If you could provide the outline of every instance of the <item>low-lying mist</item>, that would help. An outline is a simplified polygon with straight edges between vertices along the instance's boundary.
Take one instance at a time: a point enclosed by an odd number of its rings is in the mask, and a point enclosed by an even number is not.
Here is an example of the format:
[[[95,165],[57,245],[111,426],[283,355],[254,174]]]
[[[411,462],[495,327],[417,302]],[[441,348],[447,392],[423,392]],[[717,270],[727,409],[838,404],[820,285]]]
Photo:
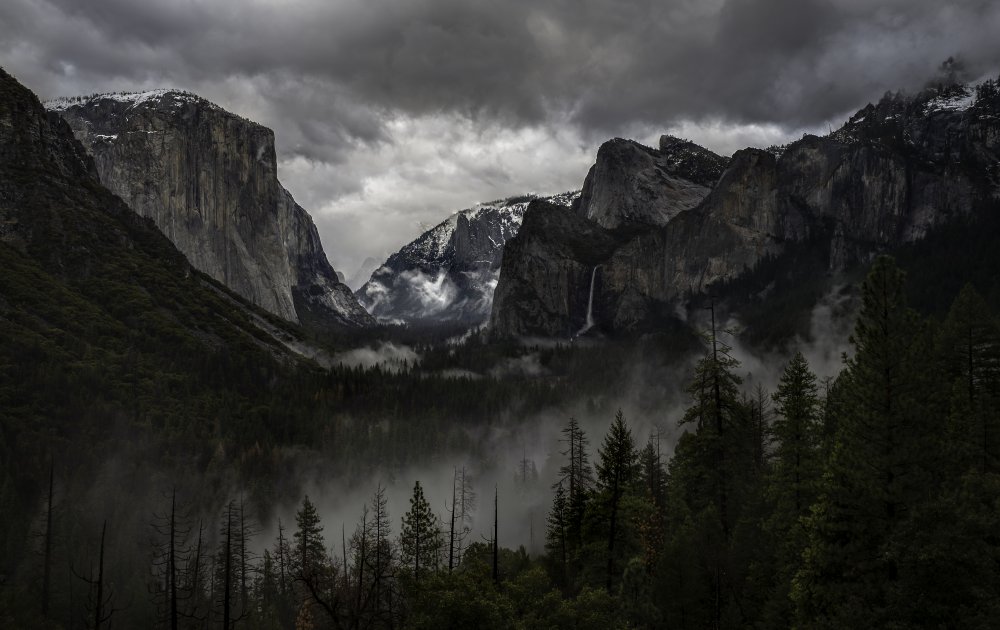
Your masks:
[[[608,384],[621,384],[529,417],[513,418],[503,426],[483,426],[465,430],[481,455],[460,452],[427,454],[419,464],[401,469],[383,461],[366,462],[368,473],[361,482],[325,475],[321,461],[309,467],[309,475],[301,480],[301,495],[309,495],[321,512],[330,548],[338,555],[341,528],[350,536],[377,487],[384,487],[395,534],[401,517],[407,511],[415,482],[419,480],[429,501],[447,534],[455,474],[464,468],[477,498],[467,544],[492,537],[494,491],[499,504],[498,535],[501,546],[523,546],[532,554],[543,551],[546,519],[564,458],[561,432],[570,417],[577,419],[590,441],[589,457],[592,464],[597,461],[600,444],[618,408],[624,413],[639,449],[650,439],[658,439],[663,457],[669,457],[680,434],[686,429],[678,425],[689,402],[685,389],[699,355],[655,356],[637,355],[618,380],[609,375]],[[800,350],[820,380],[836,377],[842,367],[857,306],[855,294],[837,284],[812,308],[809,338],[791,340],[782,351],[761,352],[739,342],[740,321],[729,318],[718,339],[731,347],[731,355],[741,363],[736,373],[743,378],[745,391],[749,396],[759,384],[772,393],[791,354]],[[495,378],[552,378],[549,369],[540,363],[538,352],[529,349],[523,354],[498,361],[488,375]],[[301,497],[284,497],[273,514],[261,515],[266,527],[262,540],[272,540],[278,519],[291,525]],[[437,375],[458,378],[478,378],[483,375],[455,368],[454,373]],[[710,327],[707,317],[693,324],[703,331]],[[614,341],[586,341],[590,347]]]
[[[538,410],[527,412],[515,392],[507,403],[509,410],[491,419],[472,417],[443,418],[440,434],[430,435],[423,446],[412,445],[401,465],[398,452],[389,449],[358,451],[342,448],[334,452],[314,444],[258,446],[242,453],[228,452],[226,444],[196,447],[202,452],[175,456],[172,470],[162,470],[150,445],[123,433],[117,452],[109,453],[96,474],[57,481],[56,493],[63,533],[61,543],[72,549],[74,568],[81,571],[93,557],[102,520],[109,520],[109,561],[128,575],[146,575],[156,533],[151,526],[168,510],[170,492],[176,487],[189,529],[187,544],[192,545],[201,523],[207,549],[217,544],[222,513],[229,501],[243,502],[257,533],[248,543],[257,555],[274,546],[280,520],[288,537],[295,531],[295,515],[306,494],[316,504],[322,519],[326,546],[334,558],[341,558],[341,531],[349,539],[377,488],[384,487],[393,538],[397,537],[417,480],[447,536],[455,473],[463,470],[476,496],[463,546],[492,538],[494,492],[498,503],[498,541],[503,548],[523,546],[531,555],[543,552],[547,517],[565,448],[561,432],[570,418],[575,418],[588,436],[590,463],[597,463],[602,440],[618,409],[624,413],[638,449],[655,436],[664,458],[669,458],[684,428],[678,424],[690,402],[686,389],[701,352],[672,351],[651,341],[627,345],[615,340],[587,339],[575,344],[530,345],[495,357],[489,367],[470,370],[465,367],[422,369],[422,356],[413,347],[384,343],[335,355],[336,363],[367,369],[376,366],[384,373],[394,365],[408,370],[391,378],[412,380],[417,391],[432,379],[457,379],[453,387],[483,387],[494,381],[512,384],[511,391],[539,387],[576,392]],[[759,385],[772,392],[791,353],[801,350],[820,379],[839,373],[857,305],[855,294],[837,286],[812,309],[809,337],[791,340],[783,349],[763,352],[741,343],[739,336],[720,331],[720,339],[730,345],[748,396]],[[378,432],[391,423],[407,423],[405,418],[337,418],[343,431]],[[477,342],[471,338],[443,346],[442,353],[460,352],[462,344]],[[689,323],[698,331],[709,328],[707,314]],[[416,403],[433,408],[441,402],[429,395]],[[724,317],[727,329],[740,329],[739,320]],[[141,584],[128,586],[134,597],[143,597]],[[587,386],[572,388],[573,382],[586,378]],[[553,362],[552,352],[563,358]]]

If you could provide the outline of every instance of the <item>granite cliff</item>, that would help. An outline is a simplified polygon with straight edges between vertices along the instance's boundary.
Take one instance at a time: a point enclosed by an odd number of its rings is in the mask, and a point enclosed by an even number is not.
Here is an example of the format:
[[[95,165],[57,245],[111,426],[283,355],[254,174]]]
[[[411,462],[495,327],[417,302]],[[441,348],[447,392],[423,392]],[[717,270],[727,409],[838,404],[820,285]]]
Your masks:
[[[196,270],[150,219],[139,216],[100,182],[96,164],[61,117],[45,110],[35,95],[0,68],[0,258],[4,271],[0,276],[0,334],[5,352],[0,375],[7,383],[29,378],[37,363],[50,360],[59,365],[64,388],[94,382],[92,372],[103,378],[121,367],[134,375],[154,357],[170,368],[193,357],[207,357],[216,353],[253,357],[248,360],[263,365],[270,357],[290,364],[298,361],[288,344],[299,340],[283,322],[245,301]],[[5,409],[14,414],[26,411],[16,405]],[[102,409],[94,395],[88,402]]]
[[[936,86],[913,96],[889,95],[852,116],[840,129],[822,137],[808,135],[782,148],[740,150],[722,171],[710,153],[695,150],[704,169],[685,168],[663,157],[663,152],[615,139],[602,146],[587,180],[576,216],[560,214],[554,227],[551,209],[536,202],[526,210],[523,229],[506,247],[490,320],[494,337],[535,336],[571,337],[583,327],[589,309],[597,330],[612,333],[649,328],[685,306],[690,297],[709,292],[800,246],[824,252],[826,269],[833,271],[869,261],[874,255],[923,238],[932,228],[989,211],[1000,198],[1000,99],[996,82],[988,81],[978,86],[956,85]],[[677,144],[666,137],[663,149]]]
[[[49,101],[45,107],[63,117],[94,160],[102,183],[124,200],[139,215],[150,218],[195,267],[253,303],[285,319],[317,328],[366,326],[373,322],[328,262],[312,220],[278,181],[273,131],[235,115],[195,95],[175,90],[157,90],[139,93],[108,94]]]

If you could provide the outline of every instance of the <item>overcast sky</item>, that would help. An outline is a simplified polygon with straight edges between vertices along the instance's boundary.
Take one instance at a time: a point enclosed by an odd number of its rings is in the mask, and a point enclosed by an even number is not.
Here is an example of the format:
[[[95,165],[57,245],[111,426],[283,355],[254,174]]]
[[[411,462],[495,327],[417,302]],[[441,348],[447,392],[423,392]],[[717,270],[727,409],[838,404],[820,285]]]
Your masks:
[[[173,87],[189,90],[275,130],[282,182],[315,218],[331,263],[349,276],[366,256],[383,257],[453,211],[483,201],[527,192],[552,193],[579,188],[601,141],[617,135],[653,144],[661,132],[674,132],[725,154],[744,146],[779,143],[828,125],[891,89],[918,90],[948,56],[959,57],[971,78],[997,72],[1000,62],[1000,3],[993,0],[277,0],[1,0],[0,5],[0,64],[43,98],[102,91]]]

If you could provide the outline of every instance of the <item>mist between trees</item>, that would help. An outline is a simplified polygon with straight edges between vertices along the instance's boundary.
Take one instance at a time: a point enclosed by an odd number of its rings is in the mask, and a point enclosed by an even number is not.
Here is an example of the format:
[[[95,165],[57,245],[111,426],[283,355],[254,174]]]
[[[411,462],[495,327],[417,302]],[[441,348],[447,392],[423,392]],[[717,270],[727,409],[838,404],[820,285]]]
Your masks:
[[[120,435],[92,477],[72,479],[53,473],[53,485],[31,526],[31,546],[49,547],[47,612],[67,627],[85,627],[84,611],[97,607],[88,584],[101,556],[96,533],[109,522],[104,558],[114,600],[103,603],[104,615],[114,610],[117,624],[149,619],[156,608],[161,619],[171,588],[161,576],[169,562],[163,551],[170,528],[170,502],[175,504],[173,530],[176,544],[185,550],[174,559],[177,567],[199,557],[200,585],[210,591],[195,604],[191,622],[207,623],[220,603],[213,600],[219,551],[225,544],[225,527],[220,525],[238,516],[240,559],[253,565],[253,570],[232,579],[252,583],[264,556],[279,535],[290,536],[303,495],[310,495],[326,533],[326,552],[338,559],[336,540],[351,536],[377,488],[383,495],[390,537],[398,537],[402,515],[408,510],[414,483],[420,481],[429,506],[443,528],[449,524],[454,479],[463,476],[472,499],[458,509],[455,564],[460,564],[464,550],[493,539],[492,496],[496,493],[501,509],[497,537],[504,548],[523,548],[532,558],[544,553],[548,512],[565,457],[562,432],[569,417],[594,441],[608,430],[617,408],[623,410],[639,442],[655,434],[664,459],[671,455],[688,398],[683,389],[697,357],[683,350],[664,359],[639,356],[613,385],[525,417],[518,417],[515,406],[497,423],[468,422],[459,427],[461,444],[477,445],[471,450],[410,453],[415,464],[400,466],[388,458],[341,451],[341,457],[354,459],[349,467],[312,449],[294,447],[244,454],[232,466],[224,443],[220,443],[206,464],[193,454],[176,453],[175,467],[166,466],[154,440],[136,443],[133,435]],[[815,340],[804,344],[821,357],[831,356],[847,343],[842,335],[831,335],[825,305],[832,297],[821,302],[814,314]],[[514,370],[515,375],[550,375],[550,368],[542,365],[538,348],[529,348],[517,358],[500,358],[483,373],[509,372],[511,363],[532,368]],[[776,378],[771,357],[759,357],[745,347],[735,349],[756,373],[747,373],[748,381],[772,383]],[[393,356],[406,356],[385,368],[390,375],[407,371],[421,359],[416,350],[403,346],[393,350]],[[36,574],[39,557],[30,553],[25,570]],[[381,363],[367,357],[363,369],[381,369]],[[37,574],[31,584],[40,587],[46,580]],[[254,470],[264,456],[264,471]],[[61,468],[58,459],[53,459],[53,472]],[[348,427],[362,422],[342,420]],[[739,328],[732,320],[726,328]]]
[[[350,473],[316,451],[284,448],[265,474],[227,465],[223,455],[201,475],[151,468],[138,451],[119,450],[86,482],[55,475],[32,527],[34,553],[20,569],[33,576],[12,615],[55,619],[65,627],[105,627],[108,621],[187,627],[423,627],[590,627],[741,627],[752,620],[762,627],[853,627],[867,619],[962,618],[963,627],[988,627],[996,598],[972,583],[997,584],[997,549],[988,537],[998,513],[991,503],[1000,427],[991,403],[1000,387],[1000,339],[995,316],[971,287],[964,289],[944,321],[922,320],[904,305],[901,274],[889,259],[880,259],[860,292],[837,286],[812,312],[813,339],[794,344],[794,355],[757,354],[738,344],[738,322],[714,323],[715,312],[694,313],[692,324],[707,332],[699,354],[678,352],[673,361],[632,363],[614,391],[488,426],[464,425],[462,442],[479,448],[420,453],[409,466],[370,456]],[[938,585],[938,573],[960,567],[972,572],[934,597],[932,609],[910,594]],[[861,310],[848,344],[849,321]]]

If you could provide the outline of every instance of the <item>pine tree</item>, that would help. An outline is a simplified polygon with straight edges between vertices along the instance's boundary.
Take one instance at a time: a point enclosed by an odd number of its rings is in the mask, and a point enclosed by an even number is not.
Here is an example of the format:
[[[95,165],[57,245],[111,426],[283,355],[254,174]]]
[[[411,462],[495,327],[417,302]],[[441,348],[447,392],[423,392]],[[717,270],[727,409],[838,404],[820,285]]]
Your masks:
[[[561,466],[559,471],[560,481],[565,482],[570,504],[583,501],[587,492],[593,486],[593,475],[587,451],[589,444],[588,438],[576,419],[571,417],[562,431],[563,437],[561,441],[567,448],[560,453],[569,460]]]
[[[970,284],[962,289],[952,306],[938,336],[937,349],[948,382],[951,386],[951,429],[956,450],[951,456],[960,468],[974,462],[981,472],[996,471],[1000,460],[1000,419],[998,411],[1000,398],[1000,329],[983,299]]]
[[[682,586],[683,595],[666,607],[667,617],[677,623],[690,623],[697,616],[699,624],[717,628],[736,622],[743,615],[739,598],[745,568],[735,561],[739,544],[734,538],[744,505],[756,487],[755,462],[756,447],[751,413],[739,390],[742,380],[734,373],[740,364],[730,355],[731,347],[720,339],[712,306],[712,328],[704,336],[708,351],[695,367],[695,373],[687,388],[692,401],[679,425],[694,427],[678,439],[673,458],[668,467],[666,520],[670,537],[666,544],[673,554],[692,556],[683,567],[672,564],[668,557],[660,564],[664,580],[675,588]]]
[[[293,571],[298,577],[304,579],[323,569],[326,559],[325,543],[322,532],[321,520],[314,505],[306,494],[303,500],[302,506],[296,514],[297,529],[293,535],[295,546],[292,563]]]
[[[790,524],[807,515],[814,498],[820,471],[820,452],[821,428],[819,424],[819,399],[816,378],[802,354],[798,351],[785,368],[777,390],[774,394],[776,416],[770,428],[770,436],[774,443],[773,465],[771,484],[771,493],[786,521]]]
[[[566,458],[565,463],[560,467],[558,483],[563,484],[566,492],[566,510],[564,514],[566,532],[567,564],[567,584],[574,580],[580,569],[580,555],[583,542],[583,522],[588,500],[594,485],[593,474],[588,455],[589,440],[576,419],[571,417],[563,429],[561,442],[566,448],[560,452]]]
[[[933,443],[933,429],[920,404],[919,355],[914,341],[920,339],[916,318],[904,301],[904,276],[890,257],[879,257],[862,286],[863,303],[851,341],[856,349],[841,377],[845,383],[834,448],[819,498],[809,522],[809,545],[793,589],[801,621],[809,627],[828,628],[861,627],[883,627],[898,615],[898,587],[902,550],[895,536],[904,518],[926,490],[921,469],[927,445]]]
[[[758,383],[753,392],[753,396],[748,406],[751,413],[751,428],[753,435],[753,455],[754,469],[757,474],[763,474],[767,469],[770,443],[770,425],[772,418],[771,399],[762,384]]]
[[[640,455],[640,474],[645,498],[652,508],[639,525],[640,536],[643,546],[646,572],[654,572],[663,546],[667,489],[666,484],[666,474],[662,459],[659,429],[651,436]]]
[[[659,430],[647,442],[640,455],[640,470],[642,482],[650,501],[659,511],[663,509],[665,501],[666,485],[666,479],[661,451]]]
[[[776,414],[769,431],[774,448],[768,480],[767,495],[770,514],[767,520],[767,528],[773,550],[773,567],[765,578],[770,578],[773,586],[768,596],[766,616],[772,627],[788,627],[792,626],[794,610],[789,599],[793,578],[799,566],[801,555],[807,543],[803,521],[815,500],[820,477],[822,428],[819,422],[819,399],[816,378],[802,354],[797,352],[784,369],[777,390],[773,396]]]
[[[623,496],[634,486],[638,476],[638,455],[632,434],[625,421],[623,413],[619,409],[599,451],[599,459],[597,467],[599,489],[607,502],[608,517],[606,590],[611,593],[613,580],[617,570],[615,559],[615,546],[620,532],[619,513]]]
[[[933,417],[947,417],[946,430],[941,434],[926,432],[925,465],[931,468],[924,475],[923,493],[915,499],[894,533],[891,545],[899,550],[899,576],[893,618],[910,621],[911,626],[978,628],[992,627],[1000,614],[1000,544],[996,536],[1000,523],[997,499],[1000,494],[1000,477],[997,473],[996,437],[998,426],[997,394],[1000,341],[997,325],[983,299],[968,285],[958,295],[936,337],[937,362],[926,361],[924,353],[915,353],[924,366],[937,367],[932,379],[916,390],[921,398],[920,413]],[[933,385],[941,385],[939,394]]]
[[[733,490],[730,486],[735,473],[742,468],[740,460],[753,454],[753,447],[747,449],[746,410],[739,393],[740,378],[734,374],[740,363],[730,355],[731,347],[720,339],[715,322],[714,305],[712,311],[712,327],[706,338],[708,345],[707,355],[696,365],[694,377],[687,388],[693,403],[686,411],[681,424],[694,424],[695,430],[691,445],[698,459],[706,457],[712,461],[702,460],[697,464],[709,473],[705,477],[711,488],[691,488],[695,494],[714,499],[715,507],[723,533],[728,539],[733,522],[730,506]],[[701,501],[689,495],[697,503]]]
[[[537,483],[539,477],[536,465],[534,461],[523,454],[518,463],[518,467],[514,479],[515,486],[521,494],[531,491]]]
[[[410,503],[410,509],[402,518],[400,541],[400,551],[402,564],[411,569],[414,582],[419,583],[423,574],[436,570],[439,564],[441,550],[443,546],[442,534],[437,520],[424,496],[420,481],[416,481]]]
[[[549,558],[555,566],[554,579],[557,585],[565,588],[567,584],[568,547],[567,534],[568,500],[562,481],[556,484],[555,493],[551,510],[547,518],[547,524],[545,548]]]

